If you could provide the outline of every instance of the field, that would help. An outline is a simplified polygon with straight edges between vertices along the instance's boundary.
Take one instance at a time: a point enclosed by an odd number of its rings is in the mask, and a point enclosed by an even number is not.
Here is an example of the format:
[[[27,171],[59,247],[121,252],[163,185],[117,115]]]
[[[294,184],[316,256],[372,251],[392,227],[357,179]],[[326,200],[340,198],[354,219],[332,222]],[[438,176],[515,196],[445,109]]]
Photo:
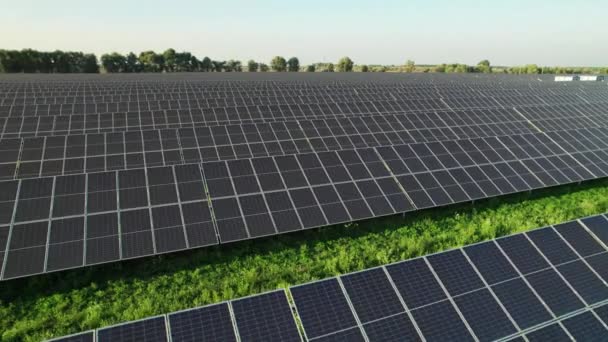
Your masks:
[[[603,180],[577,185],[563,186],[531,193],[519,194],[451,207],[426,210],[403,217],[397,216],[272,238],[261,241],[239,243],[211,250],[200,250],[178,255],[170,255],[106,266],[3,283],[1,290],[0,326],[9,327],[1,335],[3,341],[32,341],[64,335],[121,322],[240,297],[389,263],[576,218],[608,212],[608,181]]]
[[[4,207],[0,220],[0,341],[37,341],[247,296],[395,262],[608,211],[608,140],[605,83],[555,84],[550,76],[335,73],[187,74],[174,75],[4,75],[0,77],[0,204]]]

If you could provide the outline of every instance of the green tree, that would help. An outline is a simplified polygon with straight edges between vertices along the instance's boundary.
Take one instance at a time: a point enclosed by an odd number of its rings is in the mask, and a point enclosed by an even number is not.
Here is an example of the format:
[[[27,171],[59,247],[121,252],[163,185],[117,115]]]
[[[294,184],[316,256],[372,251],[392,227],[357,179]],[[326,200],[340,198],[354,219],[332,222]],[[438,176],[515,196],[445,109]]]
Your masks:
[[[247,68],[248,72],[257,72],[259,67],[259,63],[258,63],[253,60],[249,60],[247,64]]]
[[[186,71],[191,71],[193,70],[192,59],[193,55],[189,52],[181,52],[175,54],[175,59],[173,71],[183,72]]]
[[[354,62],[348,57],[344,57],[340,59],[337,64],[337,71],[340,72],[351,72],[353,68]]]
[[[526,72],[529,74],[537,74],[539,73],[539,69],[537,65],[535,64],[530,64],[526,66]]]
[[[296,57],[291,57],[287,62],[287,70],[290,72],[298,72],[300,67],[298,58]]]
[[[242,66],[240,61],[234,60],[228,60],[225,64],[225,66],[224,67],[226,72],[241,72],[242,70]]]
[[[404,67],[404,71],[408,73],[411,73],[415,71],[415,62],[412,60],[407,60],[405,65]]]
[[[213,65],[213,64],[210,58],[208,57],[204,57],[201,61],[199,65],[199,70],[205,72],[207,72],[212,71]]]
[[[306,70],[306,72],[315,72],[316,70],[315,65],[313,64],[309,64],[311,65],[307,65]]]
[[[446,64],[441,64],[434,67],[434,72],[441,73],[442,73],[446,72],[446,68],[447,68]]]
[[[369,67],[366,65],[362,65],[360,71],[363,72],[367,72],[369,71]]]
[[[164,69],[164,57],[159,54],[154,53],[156,52],[149,50],[151,51],[145,51],[140,53],[139,58],[139,63],[141,64],[143,71],[148,72],[162,72]]]
[[[477,72],[486,73],[491,73],[492,71],[492,69],[489,60],[482,60],[477,64],[476,69]]]
[[[212,70],[215,72],[221,72],[224,70],[226,62],[224,61],[213,61],[211,62],[212,66]]]
[[[99,73],[99,67],[98,63],[97,58],[94,54],[84,54],[82,60],[81,68],[81,72],[86,73]]]
[[[109,54],[105,54],[101,56],[101,63],[104,70],[108,73],[115,73],[122,72],[126,71],[127,67],[126,58],[122,55],[116,52]]]
[[[278,72],[282,72],[286,71],[287,65],[286,59],[280,56],[276,56],[270,61],[270,66],[273,70]]]
[[[126,72],[130,72],[132,73],[137,72],[141,72],[140,65],[136,55],[132,52],[130,52],[126,57]]]
[[[261,63],[259,65],[259,71],[262,72],[268,72],[269,70],[269,66],[267,64]]]
[[[176,67],[177,58],[176,56],[176,52],[174,49],[170,48],[170,49],[165,50],[162,55],[164,60],[165,70],[171,72],[175,71]]]

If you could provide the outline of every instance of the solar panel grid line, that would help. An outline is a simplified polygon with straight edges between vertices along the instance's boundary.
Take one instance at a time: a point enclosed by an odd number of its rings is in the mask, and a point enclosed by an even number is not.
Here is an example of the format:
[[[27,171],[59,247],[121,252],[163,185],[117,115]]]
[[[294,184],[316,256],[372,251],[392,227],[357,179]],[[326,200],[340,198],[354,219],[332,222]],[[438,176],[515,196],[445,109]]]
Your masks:
[[[21,182],[18,182],[15,194],[14,201],[13,209],[10,220],[9,225],[9,231],[8,231],[6,244],[4,248],[4,253],[2,263],[2,267],[0,270],[0,278],[4,280],[4,276],[6,268],[10,246],[14,225],[16,215],[17,211],[17,208],[21,186]]]
[[[246,237],[242,239],[247,239],[252,237],[251,232],[245,219],[245,215],[244,215],[242,207],[238,204],[238,200],[236,198],[236,187],[234,182],[234,178],[231,176],[230,169],[227,164],[227,162],[224,162],[225,167],[228,174],[228,177],[232,187],[232,191],[235,195],[234,198],[237,204],[238,209],[240,213],[240,217],[239,218],[242,223],[246,233]],[[203,176],[205,176],[204,173]]]
[[[394,292],[398,298],[406,313],[410,321],[413,325],[421,341],[425,341],[426,340],[420,328],[416,322],[411,312],[402,296],[394,282],[390,274],[386,268],[386,266],[381,266],[382,269],[392,288]]]
[[[88,226],[88,219],[85,219],[89,216],[88,213],[88,193],[89,189],[88,182],[88,177],[84,177],[85,184],[84,187],[85,192],[84,199],[84,208],[83,231],[83,247],[82,260],[81,265],[87,265],[87,248]]]
[[[527,234],[523,234],[528,240],[545,261],[549,264],[550,268],[554,271],[565,285],[571,290],[581,303],[589,304],[585,301],[585,300],[563,275],[558,270],[556,267],[547,257]]]
[[[185,249],[191,249],[190,244],[186,230],[186,224],[184,218],[184,214],[182,206],[182,203],[180,195],[180,190],[178,186],[178,180],[175,169],[174,167],[170,167],[174,178],[176,180],[175,185],[175,191],[177,198],[178,207],[180,215],[180,221],[183,228],[183,232],[185,244]]]
[[[595,311],[596,310],[590,310],[591,314],[595,317],[596,320],[600,322],[601,326],[602,324],[603,326],[606,331],[605,333],[608,335],[608,323],[607,323],[603,320],[602,319]]]
[[[509,263],[511,266],[517,273],[521,280],[525,283],[529,290],[533,293],[536,298],[543,306],[547,313],[551,315],[551,317],[556,318],[556,316],[549,306],[532,285],[521,271],[512,260],[511,258],[500,245],[497,241],[492,241],[493,243]]]
[[[528,118],[514,106],[514,107],[511,108],[520,116],[530,125],[537,131],[538,131],[539,133],[544,132],[529,119],[531,118]]]
[[[310,191],[315,203],[309,208],[318,208],[323,218],[325,224],[328,224],[330,222],[325,211],[321,209],[321,205],[319,199],[314,191]],[[285,173],[281,172],[281,168],[275,157],[273,160],[285,185],[289,184],[288,183],[285,176]],[[305,175],[303,180],[307,183],[305,184],[304,189],[308,190],[312,189],[310,182]],[[294,199],[294,195],[290,192],[288,192],[296,210],[298,212],[296,205],[296,201]],[[302,228],[310,228],[304,224],[304,220],[301,213],[298,213],[302,223]],[[299,171],[303,169],[301,164],[297,158],[294,158],[295,163],[299,166]],[[302,209],[308,209],[305,207],[299,207]],[[344,201],[342,200],[342,205],[344,205]],[[334,184],[334,191],[336,191]]]
[[[369,342],[369,339],[366,333],[362,323],[357,313],[347,292],[341,279],[341,277],[336,277],[336,279],[341,290],[343,295],[347,302],[351,312],[361,333],[361,334],[366,342]]]
[[[436,281],[442,289],[445,294],[447,294],[447,300],[450,304],[453,309],[457,312],[458,316],[466,328],[471,337],[476,341],[480,341],[478,337],[477,337],[468,321],[465,318],[461,311],[458,307],[454,301],[454,299],[450,296],[448,291],[445,285],[441,280],[432,266],[427,257],[428,256],[423,256],[422,258],[433,275]]]
[[[379,158],[386,169],[389,173],[390,177],[397,186],[401,192],[405,197],[408,203],[407,207],[411,208],[415,208],[415,206],[414,202],[401,183],[399,182],[395,173],[390,167],[385,160],[382,155],[378,152],[377,148],[373,148],[373,150],[378,158]],[[402,213],[405,215],[405,212]],[[396,210],[396,212],[400,212],[398,211]]]
[[[586,223],[585,224],[584,218],[578,220],[579,223],[595,240],[599,244],[604,248],[608,250],[608,246],[607,242],[602,240],[594,230],[592,230],[590,226]],[[598,215],[598,217],[604,217],[605,219],[605,215]]]
[[[562,147],[554,140],[548,135],[547,134],[543,134],[549,139],[557,146],[562,150],[569,156],[572,157],[572,154],[571,154]],[[579,165],[592,175],[592,176],[597,178],[598,176],[596,175],[592,172],[583,164],[575,158],[573,158]]]
[[[527,335],[541,330],[545,328],[553,325],[558,324],[568,336],[571,340],[576,341],[576,339],[572,336],[567,328],[563,324],[564,321],[582,314],[592,314],[606,329],[606,324],[598,317],[594,310],[603,306],[608,305],[606,301],[584,308],[571,312],[565,315],[559,317],[522,331],[522,332],[515,336],[510,336],[499,339],[497,342],[508,341],[513,341],[517,340],[517,337],[522,337]]]
[[[120,181],[118,172],[115,172],[115,178],[114,176],[116,187],[116,211],[117,221],[116,219],[117,225],[117,236],[118,252],[119,260],[122,260],[124,258],[123,253],[122,238],[121,240],[122,234],[122,220],[120,208],[121,208],[120,198],[119,183]]]
[[[51,234],[52,222],[54,202],[56,201],[52,200],[51,199],[50,207],[48,215],[48,220],[46,236],[45,251],[45,253],[42,272],[38,273],[43,273],[47,271],[48,264],[48,260],[49,246]],[[55,189],[56,183],[54,180],[52,183],[51,198],[55,198]]]
[[[483,282],[485,287],[489,292],[494,300],[500,307],[502,311],[508,318],[510,322],[517,331],[521,331],[521,327],[517,323],[503,304],[498,297],[491,286],[488,283],[477,267],[470,258],[464,249],[461,248],[462,253],[471,266],[475,271],[475,272],[479,278]]]
[[[237,341],[241,341],[241,337],[240,337],[238,329],[234,312],[234,309],[231,301],[228,301],[228,307],[231,321],[233,330]]]
[[[573,245],[565,238],[563,234],[558,231],[555,227],[551,227],[564,242],[578,257],[582,262],[595,276],[598,280],[604,284],[604,286],[608,287],[608,282],[602,278],[600,274],[590,265],[586,259],[587,256],[585,256],[581,255]],[[593,238],[593,233],[589,235]],[[573,221],[578,223],[580,221]],[[587,255],[589,256],[593,256],[593,254],[591,255]]]
[[[145,182],[148,185],[144,188],[146,188],[147,198],[147,204],[146,204],[148,212],[149,217],[148,218],[150,225],[150,230],[152,234],[152,244],[153,254],[157,254],[156,237],[155,239],[154,229],[154,225],[152,212],[152,208],[150,207],[151,203],[150,188],[150,183],[148,175],[148,170],[144,168],[144,172]]]

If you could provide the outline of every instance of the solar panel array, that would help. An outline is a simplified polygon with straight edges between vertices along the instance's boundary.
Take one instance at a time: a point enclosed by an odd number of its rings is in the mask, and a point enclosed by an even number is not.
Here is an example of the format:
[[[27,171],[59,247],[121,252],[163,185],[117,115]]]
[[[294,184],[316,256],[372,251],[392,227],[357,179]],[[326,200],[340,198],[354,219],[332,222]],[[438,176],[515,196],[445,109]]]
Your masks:
[[[426,256],[262,294],[104,328],[71,337],[83,341],[150,341],[422,341],[485,341],[522,340],[524,335],[528,341],[591,340],[608,340],[608,217],[597,215]]]
[[[608,90],[600,84],[556,85],[528,78],[443,76],[352,76],[352,80],[318,75],[300,79],[204,81],[195,77],[130,80],[74,79],[0,82],[0,280],[272,235],[593,179],[608,176]]]

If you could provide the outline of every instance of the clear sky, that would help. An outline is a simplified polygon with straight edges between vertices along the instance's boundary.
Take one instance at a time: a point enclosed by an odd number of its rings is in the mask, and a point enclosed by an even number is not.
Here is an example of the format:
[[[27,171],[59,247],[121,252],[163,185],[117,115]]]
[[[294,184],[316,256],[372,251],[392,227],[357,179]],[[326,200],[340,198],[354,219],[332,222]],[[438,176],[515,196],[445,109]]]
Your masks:
[[[151,50],[162,51],[169,47],[192,52],[198,57],[208,56],[213,59],[228,59],[269,61],[273,55],[297,56],[302,64],[336,60],[347,54],[358,64],[402,64],[409,58],[420,64],[430,64],[446,62],[475,64],[481,59],[489,59],[493,65],[511,65],[533,63],[543,65],[608,66],[608,0],[487,0],[483,1],[461,0],[403,0],[375,1],[309,0],[300,2],[267,0],[263,1],[151,0],[146,1],[114,0],[93,1],[73,0],[0,0],[0,48],[9,49],[32,48],[42,50],[74,50],[97,53]]]

